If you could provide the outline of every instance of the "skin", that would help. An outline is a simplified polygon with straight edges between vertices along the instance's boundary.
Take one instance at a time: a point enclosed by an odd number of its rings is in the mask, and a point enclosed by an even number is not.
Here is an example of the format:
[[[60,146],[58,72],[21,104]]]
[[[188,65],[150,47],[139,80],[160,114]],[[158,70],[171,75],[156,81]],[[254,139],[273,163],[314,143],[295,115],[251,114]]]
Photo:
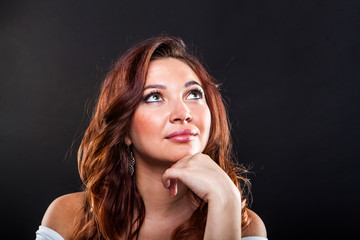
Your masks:
[[[208,156],[202,153],[208,141],[211,123],[210,112],[201,88],[201,82],[193,71],[184,63],[172,57],[151,61],[146,81],[143,100],[136,109],[129,134],[125,141],[132,148],[136,161],[135,171],[136,183],[143,198],[146,209],[145,221],[140,231],[139,240],[169,239],[173,230],[184,221],[189,218],[197,206],[188,194],[188,189],[192,190],[196,195],[208,202],[208,215],[204,239],[208,240],[213,239],[235,240],[245,236],[259,236],[266,237],[266,229],[261,219],[254,212],[249,211],[250,216],[253,220],[243,233],[241,230],[241,197],[239,191],[225,172]],[[74,193],[56,199],[49,207],[44,217],[42,225],[53,229],[62,235],[65,239],[69,239],[74,229],[73,219],[81,206],[82,193]],[[177,131],[189,128],[194,135],[182,136],[168,139],[168,136]]]
[[[149,68],[142,100],[135,111],[131,126],[130,134],[126,141],[128,145],[132,144],[132,149],[139,164],[144,164],[153,171],[161,170],[162,172],[180,159],[186,156],[191,156],[204,150],[208,141],[211,123],[211,118],[210,111],[207,105],[200,81],[194,72],[184,63],[174,58],[156,60],[151,62]],[[189,129],[197,134],[190,141],[178,142],[166,138],[171,134],[179,130]]]

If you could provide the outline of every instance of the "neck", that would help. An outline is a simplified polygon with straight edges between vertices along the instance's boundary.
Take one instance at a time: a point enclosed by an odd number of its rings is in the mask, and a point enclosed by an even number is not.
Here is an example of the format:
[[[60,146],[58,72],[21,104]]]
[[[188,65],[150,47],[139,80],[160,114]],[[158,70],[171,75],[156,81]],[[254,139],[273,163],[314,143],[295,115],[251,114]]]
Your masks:
[[[196,206],[191,200],[191,195],[187,187],[179,181],[178,184],[178,194],[172,198],[168,189],[164,188],[162,181],[163,174],[168,167],[164,166],[159,167],[151,166],[151,167],[141,161],[137,161],[136,170],[136,183],[144,202],[146,210],[146,218],[156,220],[165,220],[177,218],[180,218],[184,220],[190,217]]]

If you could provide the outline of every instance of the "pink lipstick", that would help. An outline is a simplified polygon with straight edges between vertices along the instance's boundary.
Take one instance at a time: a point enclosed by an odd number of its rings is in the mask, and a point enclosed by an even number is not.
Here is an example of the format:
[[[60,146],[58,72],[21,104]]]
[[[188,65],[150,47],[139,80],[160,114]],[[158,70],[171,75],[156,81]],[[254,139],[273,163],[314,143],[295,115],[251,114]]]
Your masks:
[[[187,142],[193,140],[197,134],[196,133],[195,131],[191,131],[190,129],[186,129],[182,130],[179,130],[172,133],[167,136],[166,135],[166,139],[171,140],[169,141],[180,142]]]

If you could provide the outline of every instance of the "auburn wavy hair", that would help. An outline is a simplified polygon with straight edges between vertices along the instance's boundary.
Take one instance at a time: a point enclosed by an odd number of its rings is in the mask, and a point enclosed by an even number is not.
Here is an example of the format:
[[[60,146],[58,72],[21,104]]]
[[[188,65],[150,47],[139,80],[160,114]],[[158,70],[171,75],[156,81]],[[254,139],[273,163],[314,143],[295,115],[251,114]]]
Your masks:
[[[84,185],[85,198],[82,210],[76,220],[77,224],[73,239],[122,239],[121,236],[131,240],[137,239],[146,214],[143,200],[135,182],[135,177],[129,174],[129,155],[125,141],[125,137],[129,132],[134,112],[142,97],[149,65],[152,60],[162,58],[173,58],[183,61],[195,72],[201,81],[205,94],[207,103],[211,113],[211,125],[209,140],[203,153],[209,155],[229,176],[242,194],[242,230],[251,222],[247,212],[247,200],[243,193],[243,189],[247,185],[246,170],[233,162],[232,145],[226,110],[215,79],[211,77],[196,57],[190,53],[182,40],[176,37],[161,36],[148,39],[136,45],[130,49],[121,57],[117,61],[107,75],[102,85],[100,95],[91,122],[84,135],[78,153],[78,163],[79,173]],[[199,206],[194,212],[191,217],[175,229],[172,234],[172,239],[180,240],[203,239],[207,214],[207,204],[194,194],[195,199],[199,202]]]

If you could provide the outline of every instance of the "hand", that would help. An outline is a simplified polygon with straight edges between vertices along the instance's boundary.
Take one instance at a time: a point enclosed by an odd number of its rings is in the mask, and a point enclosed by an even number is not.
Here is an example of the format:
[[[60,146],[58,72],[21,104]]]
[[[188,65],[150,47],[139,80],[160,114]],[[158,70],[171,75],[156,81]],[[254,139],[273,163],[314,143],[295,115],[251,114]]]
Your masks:
[[[177,195],[177,181],[179,180],[193,191],[195,194],[206,202],[210,201],[213,199],[222,200],[226,200],[227,196],[233,198],[234,195],[240,197],[240,192],[229,177],[209,156],[201,153],[186,157],[180,160],[164,172],[163,177],[163,183],[164,187],[169,189],[171,197]]]
[[[217,239],[232,240],[237,240],[241,239],[241,197],[240,192],[227,174],[208,156],[204,154],[199,153],[192,156],[183,158],[176,163],[164,172],[163,177],[163,184],[165,188],[168,188],[172,196],[176,195],[177,191],[177,181],[179,180],[188,187],[199,197],[208,203],[208,210],[205,230],[204,235],[204,239],[209,240]]]

